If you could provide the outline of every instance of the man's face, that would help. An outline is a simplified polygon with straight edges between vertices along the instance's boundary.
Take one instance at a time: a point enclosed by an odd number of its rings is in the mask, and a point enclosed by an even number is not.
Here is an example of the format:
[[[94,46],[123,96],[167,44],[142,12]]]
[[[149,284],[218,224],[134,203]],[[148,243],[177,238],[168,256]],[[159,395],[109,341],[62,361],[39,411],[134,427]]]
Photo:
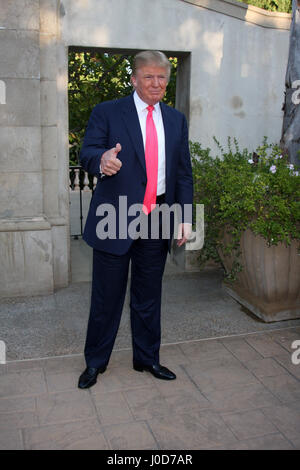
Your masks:
[[[132,83],[139,96],[143,101],[149,105],[153,105],[160,101],[163,97],[165,93],[168,80],[167,68],[149,64],[139,68],[136,72],[136,75],[131,78]]]

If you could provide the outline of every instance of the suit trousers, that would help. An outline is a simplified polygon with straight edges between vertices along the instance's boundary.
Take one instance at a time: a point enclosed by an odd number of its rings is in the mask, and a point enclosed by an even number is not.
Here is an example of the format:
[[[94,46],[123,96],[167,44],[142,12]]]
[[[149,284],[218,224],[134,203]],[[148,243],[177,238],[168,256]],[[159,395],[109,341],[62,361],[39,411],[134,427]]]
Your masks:
[[[134,240],[128,252],[123,255],[117,255],[93,249],[93,273],[90,314],[89,318],[84,352],[87,366],[99,368],[108,364],[120,323],[126,292],[130,261],[131,263],[130,302],[130,312],[133,354],[133,361],[145,365],[159,364],[159,353],[161,338],[161,298],[162,280],[168,249],[168,240],[162,238],[160,233],[160,238],[156,239],[146,238],[138,238]]]

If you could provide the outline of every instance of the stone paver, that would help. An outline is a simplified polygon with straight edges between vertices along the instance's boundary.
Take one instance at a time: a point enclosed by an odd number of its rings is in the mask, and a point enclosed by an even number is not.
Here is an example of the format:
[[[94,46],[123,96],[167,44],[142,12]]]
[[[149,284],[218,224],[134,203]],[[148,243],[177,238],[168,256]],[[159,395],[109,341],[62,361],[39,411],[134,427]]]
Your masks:
[[[292,345],[293,341],[298,340],[300,339],[300,329],[298,328],[292,328],[294,329],[289,329],[273,331],[268,334],[270,338],[278,343],[289,352],[293,351]]]
[[[300,439],[300,401],[288,404],[283,404],[275,406],[267,407],[262,410],[265,415],[269,420],[273,422],[280,432],[284,434],[286,438],[291,439]]]
[[[195,362],[189,365],[184,366],[188,374],[204,394],[216,390],[224,390],[242,384],[246,385],[252,383],[258,383],[258,379],[236,359],[233,356],[232,359],[228,358],[224,360],[209,360],[204,363],[198,362],[200,363]]]
[[[213,391],[205,394],[206,397],[212,405],[214,410],[221,412],[230,412],[254,409],[280,404],[280,400],[276,397],[260,383],[252,383],[247,385],[240,385],[230,389]]]
[[[124,394],[132,412],[136,420],[148,420],[158,416],[167,416],[174,413],[172,406],[168,404],[166,400],[155,386],[149,388],[142,388],[125,392]]]
[[[80,393],[80,390],[74,390],[72,391],[42,395],[37,398],[37,411],[39,419],[41,425],[48,424],[55,424],[61,422],[92,418],[95,416],[95,410],[89,393]]]
[[[233,432],[237,439],[241,440],[256,437],[262,436],[268,434],[274,433],[278,430],[267,417],[263,413],[261,410],[250,410],[246,411],[242,411],[234,413],[221,414],[224,421]]]
[[[223,445],[235,442],[236,438],[219,414],[210,410],[204,410],[190,413],[176,414],[159,418],[154,418],[148,422],[154,434],[162,449],[174,449],[178,450],[183,449],[204,449],[223,444]]]
[[[255,333],[216,339],[181,342],[177,344],[165,345],[161,347],[161,362],[172,369],[177,375],[176,381],[159,381],[146,372],[140,373],[133,370],[131,349],[118,350],[114,351],[107,371],[98,377],[97,385],[88,390],[77,389],[78,377],[85,365],[83,355],[78,354],[51,358],[11,362],[0,366],[0,449],[49,449],[150,450],[235,449],[300,449],[300,365],[292,364],[290,343],[300,335],[299,327],[283,331]]]
[[[207,340],[202,341],[195,341],[183,343],[182,342],[179,346],[182,351],[187,358],[191,362],[195,360],[200,362],[221,358],[232,357],[231,353],[227,351],[222,342],[218,340],[213,341]]]
[[[5,374],[1,376],[0,397],[25,396],[29,396],[38,395],[46,391],[46,384],[44,375],[42,370],[32,370],[30,371],[23,371],[12,373]]]
[[[271,393],[281,400],[282,403],[286,403],[295,401],[300,400],[300,381],[295,378],[290,374],[286,373],[286,374],[279,375],[272,377],[263,377],[259,380],[269,389]]]
[[[225,450],[293,450],[296,448],[285,437],[280,434],[269,434],[267,435],[251,439],[247,439],[227,446]]]
[[[283,346],[282,346],[268,335],[249,335],[246,339],[247,343],[251,345],[254,349],[264,357],[271,357],[283,353],[285,350]]]
[[[278,356],[273,357],[285,370],[289,372],[294,376],[300,379],[300,369],[299,364],[297,365],[292,363],[291,358],[291,353],[285,352],[285,353]],[[300,333],[299,336],[300,338]]]
[[[68,423],[64,423],[53,425],[43,426],[32,428],[27,428],[23,430],[24,440],[24,448],[31,450],[43,450],[47,449],[52,450],[96,450],[100,449],[104,450],[108,450],[109,446],[98,421],[96,419],[86,420]]]
[[[134,417],[127,402],[123,392],[114,391],[116,392],[102,393],[98,393],[92,396],[96,407],[101,424],[106,425],[119,424],[129,422],[134,420]]]
[[[14,428],[16,429],[5,429],[1,430],[0,435],[0,449],[3,450],[22,450],[24,449],[22,441],[22,433],[20,429]]]
[[[104,433],[107,438],[112,449],[125,450],[132,449],[137,450],[154,449],[158,449],[157,443],[151,431],[148,426],[146,422],[130,422],[130,423],[107,426],[104,427]]]
[[[221,340],[224,346],[236,357],[242,362],[254,360],[255,361],[262,358],[261,354],[249,344],[247,342],[245,338],[241,339],[240,337],[230,337]]]
[[[244,364],[256,377],[270,377],[283,374],[287,371],[272,358],[266,358],[262,359],[248,361],[245,361]]]

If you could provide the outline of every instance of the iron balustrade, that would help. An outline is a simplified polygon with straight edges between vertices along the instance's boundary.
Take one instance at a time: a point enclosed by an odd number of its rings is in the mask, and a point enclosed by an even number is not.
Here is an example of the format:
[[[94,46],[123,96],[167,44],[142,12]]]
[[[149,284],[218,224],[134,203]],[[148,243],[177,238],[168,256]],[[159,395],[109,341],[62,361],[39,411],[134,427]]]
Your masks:
[[[83,193],[89,193],[93,194],[95,188],[97,183],[97,177],[89,175],[80,165],[75,166],[69,166],[69,187],[71,193],[79,193],[79,205],[80,209],[79,213],[80,225],[80,233],[71,235],[76,239],[83,234]]]

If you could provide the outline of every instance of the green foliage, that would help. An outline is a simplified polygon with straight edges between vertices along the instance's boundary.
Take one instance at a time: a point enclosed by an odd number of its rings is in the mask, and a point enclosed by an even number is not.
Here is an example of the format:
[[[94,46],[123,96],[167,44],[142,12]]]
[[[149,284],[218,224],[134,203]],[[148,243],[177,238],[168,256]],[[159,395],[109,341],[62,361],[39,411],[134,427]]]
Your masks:
[[[266,10],[272,11],[281,12],[291,13],[292,9],[292,0],[237,0]]]
[[[120,98],[129,95],[132,91],[132,86],[130,80],[132,66],[133,56],[112,54],[93,52],[69,52],[69,84],[68,88],[69,100],[69,131],[70,165],[78,165],[78,158],[86,126],[93,107],[99,102]],[[177,58],[171,58],[170,60],[173,66],[170,80],[164,100],[168,105],[175,106],[176,78]]]
[[[242,269],[238,262],[240,238],[243,231],[250,228],[254,233],[262,236],[267,242],[269,246],[283,242],[288,245],[292,239],[300,240],[300,181],[299,170],[295,168],[288,162],[287,157],[282,156],[280,146],[273,144],[269,144],[266,137],[262,144],[253,154],[246,149],[240,151],[237,141],[234,139],[234,149],[230,138],[228,138],[228,149],[226,153],[215,138],[222,156],[214,158],[210,155],[210,149],[203,149],[199,143],[190,143],[193,167],[194,187],[194,204],[204,204],[205,218],[205,242],[200,254],[200,262],[204,263],[210,259],[220,262],[218,250],[222,250],[223,254],[230,253],[235,254],[235,262],[232,272],[228,274],[228,278],[234,280],[237,272]],[[225,233],[230,234],[231,242],[225,246],[222,240]]]
[[[124,96],[131,92],[130,75],[132,57],[103,54],[91,52],[69,52],[69,84],[68,88],[69,98],[69,134],[70,156],[70,164],[74,165],[78,165],[78,157],[86,126],[93,107],[100,102]]]

